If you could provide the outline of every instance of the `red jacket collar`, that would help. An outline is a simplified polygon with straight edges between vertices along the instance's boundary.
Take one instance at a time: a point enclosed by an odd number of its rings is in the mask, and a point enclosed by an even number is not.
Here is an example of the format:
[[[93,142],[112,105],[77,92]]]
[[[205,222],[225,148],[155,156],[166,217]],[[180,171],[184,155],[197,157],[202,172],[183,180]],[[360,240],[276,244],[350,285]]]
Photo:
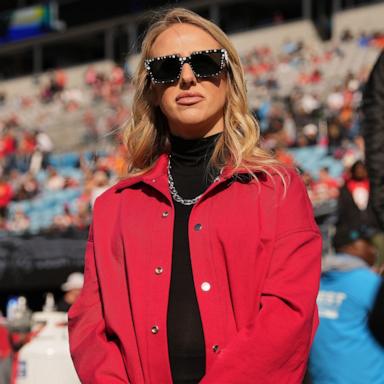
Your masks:
[[[131,186],[138,183],[143,182],[151,182],[159,177],[167,174],[168,154],[164,153],[165,154],[160,155],[152,169],[151,169],[146,173],[136,176],[129,177],[121,180],[114,187],[115,191],[118,192],[123,189]],[[222,171],[220,177],[221,180],[225,180],[231,178],[236,172],[237,174],[244,173],[248,174],[248,171],[244,169],[239,169],[235,171],[230,167],[225,167]]]
[[[146,173],[139,175],[130,177],[123,179],[117,183],[114,187],[116,192],[117,192],[123,189],[131,186],[140,182],[152,181],[152,180],[157,178],[167,173],[168,154],[164,154],[160,155],[156,161],[152,169],[151,169]]]

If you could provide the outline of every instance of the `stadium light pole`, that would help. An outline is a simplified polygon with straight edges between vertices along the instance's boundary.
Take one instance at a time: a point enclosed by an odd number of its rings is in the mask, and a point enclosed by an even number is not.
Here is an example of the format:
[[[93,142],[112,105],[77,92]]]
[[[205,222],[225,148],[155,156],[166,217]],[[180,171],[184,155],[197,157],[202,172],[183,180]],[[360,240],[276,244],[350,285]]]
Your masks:
[[[217,4],[211,4],[209,8],[209,16],[211,21],[217,25],[220,25],[220,14],[219,5]]]
[[[114,29],[112,28],[110,28],[105,31],[105,39],[104,43],[105,47],[104,54],[105,54],[105,58],[110,60],[114,60]]]
[[[138,30],[137,25],[134,21],[130,21],[132,22],[129,22],[126,28],[126,32],[128,36],[128,49],[127,53],[130,54],[134,54],[138,52],[139,51],[138,42]]]
[[[341,9],[341,0],[333,0],[332,3],[332,13],[334,14],[340,11]]]
[[[312,17],[312,0],[302,0],[302,17],[305,19],[311,19]]]
[[[35,44],[33,48],[33,73],[36,80],[41,73],[42,71],[43,58],[42,60],[42,48],[41,44]]]
[[[18,0],[17,3],[17,8],[22,8],[26,7],[27,3],[26,0]]]

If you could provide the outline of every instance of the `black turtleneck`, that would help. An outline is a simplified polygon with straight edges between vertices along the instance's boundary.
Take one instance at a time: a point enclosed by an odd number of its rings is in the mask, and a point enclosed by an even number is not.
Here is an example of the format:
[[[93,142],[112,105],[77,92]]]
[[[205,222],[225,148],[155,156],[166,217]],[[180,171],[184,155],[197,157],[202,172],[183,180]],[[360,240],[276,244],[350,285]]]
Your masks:
[[[169,356],[173,380],[173,384],[197,384],[205,374],[205,345],[202,324],[193,279],[190,255],[188,232],[188,223],[192,205],[187,206],[174,201],[175,215],[173,238],[172,270],[169,297],[167,325]],[[177,192],[182,198],[191,199],[203,193],[212,182],[215,176],[212,172],[208,172],[208,164],[214,149],[215,144],[221,133],[204,138],[188,140],[171,135],[171,172]]]

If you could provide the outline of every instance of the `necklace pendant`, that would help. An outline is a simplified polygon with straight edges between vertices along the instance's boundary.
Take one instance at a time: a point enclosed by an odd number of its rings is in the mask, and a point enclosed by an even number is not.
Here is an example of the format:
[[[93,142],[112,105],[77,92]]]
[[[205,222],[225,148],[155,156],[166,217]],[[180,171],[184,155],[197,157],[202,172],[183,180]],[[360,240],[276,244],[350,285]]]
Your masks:
[[[172,196],[172,197],[175,201],[187,206],[192,205],[193,205],[199,200],[202,195],[203,194],[199,195],[192,199],[185,199],[180,196],[175,187],[173,178],[171,174],[170,155],[169,157],[167,170],[168,176],[168,180],[169,190]]]

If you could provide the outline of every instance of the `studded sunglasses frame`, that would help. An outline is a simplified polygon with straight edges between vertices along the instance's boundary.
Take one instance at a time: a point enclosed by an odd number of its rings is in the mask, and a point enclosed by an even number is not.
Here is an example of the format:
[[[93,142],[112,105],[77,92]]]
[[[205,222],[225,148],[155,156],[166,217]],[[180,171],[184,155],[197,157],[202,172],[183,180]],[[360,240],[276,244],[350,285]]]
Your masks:
[[[144,65],[151,79],[154,84],[167,84],[176,82],[180,78],[182,70],[183,65],[186,63],[190,64],[191,67],[194,74],[197,78],[201,78],[214,77],[219,75],[228,63],[228,54],[226,49],[211,49],[209,50],[195,51],[191,53],[191,55],[184,57],[176,54],[157,57],[152,58],[144,60]],[[221,58],[219,71],[215,73],[207,75],[203,75],[199,74],[194,70],[193,65],[191,61],[192,57],[197,54],[208,53],[216,53],[218,52],[222,53]],[[157,80],[151,70],[151,63],[157,60],[163,60],[170,58],[178,58],[180,62],[180,67],[179,72],[175,78],[168,80],[161,81]]]

